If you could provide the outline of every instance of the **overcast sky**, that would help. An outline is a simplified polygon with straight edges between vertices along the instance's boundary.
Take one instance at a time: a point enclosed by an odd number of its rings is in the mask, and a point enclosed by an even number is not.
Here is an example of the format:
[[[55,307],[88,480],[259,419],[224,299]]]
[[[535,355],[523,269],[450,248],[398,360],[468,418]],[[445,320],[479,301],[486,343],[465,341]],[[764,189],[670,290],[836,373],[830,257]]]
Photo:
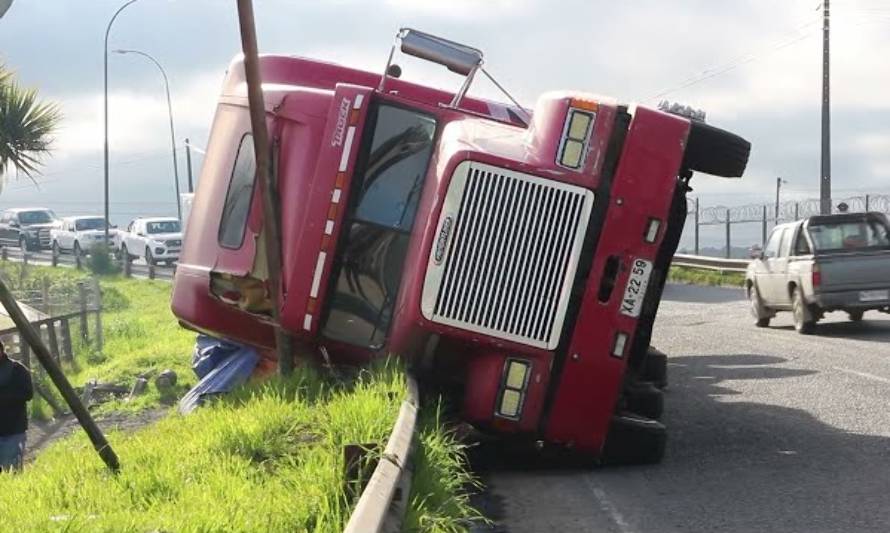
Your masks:
[[[528,106],[545,90],[574,89],[614,96],[623,101],[654,104],[663,97],[706,110],[709,122],[743,135],[754,144],[747,176],[738,182],[700,176],[694,183],[703,205],[733,205],[772,201],[776,175],[788,179],[787,198],[818,197],[820,135],[821,17],[818,0],[653,0],[597,1],[341,0],[335,1],[255,0],[260,50],[308,56],[378,71],[383,68],[394,33],[400,26],[412,26],[483,49],[489,70]],[[60,103],[65,117],[38,191],[26,180],[10,179],[0,196],[0,205],[46,204],[61,214],[102,211],[102,51],[105,24],[123,0],[17,0],[0,23],[0,60],[16,72],[21,83],[39,88],[43,97]],[[833,176],[837,198],[864,192],[890,192],[890,28],[890,5],[880,0],[833,0],[833,12]],[[112,28],[109,48],[136,48],[155,56],[169,72],[178,141],[188,137],[199,147],[206,143],[217,95],[227,64],[240,49],[234,0],[141,0],[124,10]],[[175,213],[169,130],[162,81],[154,66],[139,56],[109,55],[111,143],[112,216],[118,224],[142,213]],[[455,85],[458,81],[437,70],[407,68],[405,78]],[[185,157],[180,152],[181,187],[186,188]],[[490,88],[479,85],[482,96],[496,95]],[[194,152],[194,168],[199,171],[202,157]]]

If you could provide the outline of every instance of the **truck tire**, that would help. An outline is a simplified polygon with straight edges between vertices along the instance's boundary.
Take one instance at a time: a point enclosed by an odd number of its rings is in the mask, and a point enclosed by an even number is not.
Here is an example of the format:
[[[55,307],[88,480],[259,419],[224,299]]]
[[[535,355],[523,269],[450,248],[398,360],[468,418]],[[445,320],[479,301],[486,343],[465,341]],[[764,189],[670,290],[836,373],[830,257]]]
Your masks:
[[[602,462],[606,464],[623,465],[646,464],[654,464],[660,462],[664,455],[667,438],[665,426],[657,421],[631,415],[617,415],[613,417],[602,453]]]
[[[815,321],[812,316],[803,297],[802,291],[800,287],[795,287],[792,297],[792,312],[795,330],[799,333],[804,335],[813,334],[815,327]]]
[[[741,177],[747,165],[751,147],[750,143],[741,137],[722,129],[697,121],[692,120],[687,141],[683,166],[691,170],[723,177]]]
[[[857,322],[862,321],[864,315],[864,311],[862,310],[852,310],[847,312],[849,317],[850,321]]]
[[[759,292],[756,286],[752,284],[747,290],[750,307],[751,312],[755,319],[755,325],[762,328],[770,326],[771,317],[762,300],[759,295]]]
[[[664,410],[664,403],[663,392],[652,383],[648,382],[637,382],[627,387],[625,391],[626,409],[635,414],[649,419],[656,420],[660,419]]]
[[[660,389],[666,388],[668,383],[667,374],[667,355],[655,348],[650,346],[644,362],[643,373],[643,378],[647,381],[652,382],[654,386]]]

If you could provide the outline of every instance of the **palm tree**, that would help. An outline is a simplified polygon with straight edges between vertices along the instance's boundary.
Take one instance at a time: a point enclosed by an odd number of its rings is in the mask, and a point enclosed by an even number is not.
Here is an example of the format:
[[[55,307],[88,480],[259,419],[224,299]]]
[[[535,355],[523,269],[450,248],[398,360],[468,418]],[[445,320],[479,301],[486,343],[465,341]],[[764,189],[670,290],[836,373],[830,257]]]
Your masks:
[[[52,141],[52,135],[61,120],[61,114],[56,104],[38,101],[36,89],[21,88],[13,79],[12,73],[0,64],[0,177],[6,176],[10,165],[18,172],[23,174],[33,181],[44,156],[49,153]],[[1,187],[4,180],[0,180]]]

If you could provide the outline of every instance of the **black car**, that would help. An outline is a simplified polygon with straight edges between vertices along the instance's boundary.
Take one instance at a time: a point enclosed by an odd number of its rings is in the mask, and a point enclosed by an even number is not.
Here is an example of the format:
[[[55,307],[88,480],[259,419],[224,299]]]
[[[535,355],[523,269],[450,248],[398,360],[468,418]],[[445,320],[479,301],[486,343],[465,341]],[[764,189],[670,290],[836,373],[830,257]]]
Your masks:
[[[49,248],[51,242],[50,231],[57,223],[57,218],[52,210],[44,208],[17,208],[4,211],[0,219],[0,244],[18,246],[24,250],[29,251]]]

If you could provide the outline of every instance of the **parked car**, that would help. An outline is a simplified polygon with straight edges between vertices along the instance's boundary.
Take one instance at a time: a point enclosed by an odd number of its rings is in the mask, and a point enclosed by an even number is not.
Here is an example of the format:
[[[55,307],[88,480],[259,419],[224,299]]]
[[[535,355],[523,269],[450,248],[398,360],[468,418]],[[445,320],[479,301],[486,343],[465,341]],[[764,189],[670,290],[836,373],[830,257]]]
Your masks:
[[[182,232],[179,220],[174,217],[160,217],[156,218],[136,218],[128,226],[126,231],[116,231],[115,242],[120,254],[129,260],[141,258],[150,264],[165,263],[169,264],[178,260],[182,244]]]
[[[747,269],[746,286],[752,312],[759,327],[767,327],[777,311],[792,311],[795,328],[800,333],[812,333],[815,325],[828,311],[846,311],[852,321],[860,321],[866,311],[875,310],[890,313],[890,227],[886,216],[880,213],[849,213],[813,217],[801,221],[777,226],[773,231],[764,249],[753,252],[754,258]]]
[[[74,216],[62,218],[57,227],[53,228],[50,233],[53,253],[58,254],[69,251],[77,255],[84,255],[90,252],[95,245],[104,242],[105,230],[105,219],[100,216]],[[109,227],[109,236],[113,243],[113,234],[117,231]]]
[[[38,208],[15,208],[4,211],[0,218],[0,242],[4,245],[19,246],[24,252],[49,248],[51,241],[50,230],[58,224],[57,216],[51,209]]]

